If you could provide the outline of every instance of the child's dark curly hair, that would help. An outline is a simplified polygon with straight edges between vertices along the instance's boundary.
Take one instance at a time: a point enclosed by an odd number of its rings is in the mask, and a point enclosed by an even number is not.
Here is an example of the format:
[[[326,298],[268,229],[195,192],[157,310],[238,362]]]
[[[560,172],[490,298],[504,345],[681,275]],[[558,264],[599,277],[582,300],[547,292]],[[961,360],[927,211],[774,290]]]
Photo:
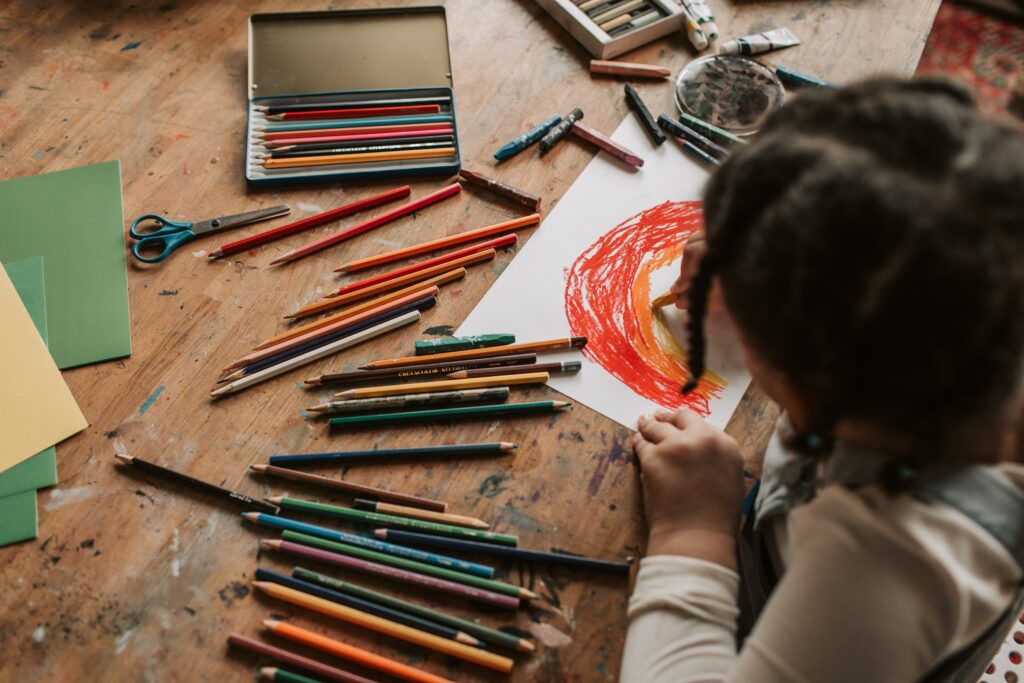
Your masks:
[[[736,152],[710,180],[704,200],[708,251],[690,287],[690,364],[696,380],[704,370],[703,321],[713,275],[719,278],[727,306],[745,338],[762,359],[815,399],[819,409],[807,429],[828,436],[840,420],[861,420],[908,437],[933,459],[955,428],[1004,416],[1009,400],[1021,390],[1024,350],[1024,134],[978,115],[968,94],[948,82],[928,79],[905,81],[882,79],[833,91],[805,92],[777,113],[750,146]]]

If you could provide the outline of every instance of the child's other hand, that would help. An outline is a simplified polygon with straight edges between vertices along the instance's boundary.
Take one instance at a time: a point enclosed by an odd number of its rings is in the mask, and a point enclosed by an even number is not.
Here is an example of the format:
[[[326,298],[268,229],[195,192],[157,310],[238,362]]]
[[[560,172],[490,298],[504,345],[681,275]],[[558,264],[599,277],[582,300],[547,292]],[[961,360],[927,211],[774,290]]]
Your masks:
[[[735,569],[735,540],[738,530],[743,498],[743,460],[735,440],[704,422],[700,417],[684,408],[673,413],[663,409],[638,419],[638,433],[634,435],[634,445],[640,464],[645,510],[649,530],[648,555],[683,555],[706,560]]]
[[[689,237],[684,248],[683,256],[680,266],[680,275],[669,290],[676,296],[676,307],[684,310],[690,307],[688,297],[691,282],[698,270],[701,261],[707,250],[707,244],[703,233],[695,233]],[[708,305],[710,310],[721,310],[725,308],[719,284],[714,280],[709,296]]]

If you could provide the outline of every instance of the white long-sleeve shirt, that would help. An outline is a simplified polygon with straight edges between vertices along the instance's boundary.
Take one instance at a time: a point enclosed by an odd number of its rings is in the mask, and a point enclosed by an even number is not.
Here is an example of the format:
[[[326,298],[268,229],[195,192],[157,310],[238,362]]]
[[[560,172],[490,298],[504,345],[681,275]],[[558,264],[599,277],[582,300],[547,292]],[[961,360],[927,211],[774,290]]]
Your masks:
[[[907,496],[889,497],[873,486],[852,490],[835,484],[824,487],[814,500],[771,522],[785,571],[740,653],[735,644],[739,576],[734,572],[711,562],[679,556],[654,556],[643,559],[629,606],[630,622],[620,675],[621,683],[905,683],[918,680],[939,661],[975,640],[1008,608],[1022,579],[1020,567],[1008,551],[974,522],[950,507],[926,503]],[[1024,465],[1000,465],[1000,473],[1024,490]]]

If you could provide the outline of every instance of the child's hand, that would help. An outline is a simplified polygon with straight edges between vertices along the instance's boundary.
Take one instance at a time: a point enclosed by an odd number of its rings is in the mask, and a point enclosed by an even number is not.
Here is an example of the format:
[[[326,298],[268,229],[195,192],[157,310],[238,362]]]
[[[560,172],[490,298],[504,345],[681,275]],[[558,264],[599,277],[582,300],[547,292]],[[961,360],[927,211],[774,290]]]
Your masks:
[[[683,257],[680,266],[680,275],[669,290],[676,296],[676,307],[685,310],[690,306],[688,296],[691,282],[698,270],[701,261],[707,250],[707,244],[703,233],[695,233],[688,238],[684,248]],[[714,280],[708,301],[709,310],[724,310],[723,298],[718,283]]]
[[[692,412],[681,409],[674,413],[664,410],[656,411],[653,416],[642,416],[638,421],[639,432],[634,435],[634,445],[640,464],[645,509],[649,531],[648,555],[682,555],[700,558],[735,569],[735,538],[738,530],[743,498],[743,460],[735,440],[707,424]]]

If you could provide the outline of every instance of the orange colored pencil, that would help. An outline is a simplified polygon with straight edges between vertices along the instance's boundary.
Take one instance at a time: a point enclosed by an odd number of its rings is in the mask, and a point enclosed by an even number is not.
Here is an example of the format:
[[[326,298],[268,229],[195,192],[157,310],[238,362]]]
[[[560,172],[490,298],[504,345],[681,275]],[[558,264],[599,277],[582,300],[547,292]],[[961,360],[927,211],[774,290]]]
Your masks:
[[[535,213],[527,216],[442,238],[378,255],[349,262],[338,268],[334,272],[348,273],[368,268],[457,245],[535,225],[540,222],[540,215]]]
[[[585,347],[588,339],[581,335],[567,338],[507,345],[498,347],[490,347],[435,354],[429,356],[431,363],[437,363],[486,357],[546,351],[553,351]],[[425,356],[416,356],[382,360],[363,365],[360,369],[397,368],[422,363]]]
[[[454,683],[449,680],[348,644],[285,622],[267,618],[261,623],[273,633],[293,641],[340,657],[375,670],[415,683]]]
[[[296,138],[350,135],[373,133],[409,132],[425,130],[451,129],[450,123],[433,123],[399,124],[355,127],[340,129],[336,128],[314,129],[299,131],[287,131],[257,132],[253,134],[255,138],[267,141],[277,140],[278,141]]]
[[[262,344],[251,353],[237,360],[225,368],[225,371],[234,370],[295,347],[347,326],[359,323],[380,314],[385,313],[428,296],[436,296],[440,293],[437,287],[433,286],[420,289],[407,295],[392,299],[370,308],[361,307],[359,312],[342,317],[332,316],[331,323],[297,336],[291,336],[286,340],[272,345]]]
[[[451,157],[455,154],[455,147],[444,147],[433,149],[417,149],[377,152],[372,152],[299,157],[275,158],[269,158],[256,163],[269,170],[288,168],[377,162]]]
[[[340,295],[335,295],[307,305],[286,316],[287,319],[301,318],[345,305],[384,292],[427,279],[435,275],[492,259],[497,253],[493,250],[487,250],[447,263],[443,263],[433,267],[410,273],[404,276],[387,280]]]

